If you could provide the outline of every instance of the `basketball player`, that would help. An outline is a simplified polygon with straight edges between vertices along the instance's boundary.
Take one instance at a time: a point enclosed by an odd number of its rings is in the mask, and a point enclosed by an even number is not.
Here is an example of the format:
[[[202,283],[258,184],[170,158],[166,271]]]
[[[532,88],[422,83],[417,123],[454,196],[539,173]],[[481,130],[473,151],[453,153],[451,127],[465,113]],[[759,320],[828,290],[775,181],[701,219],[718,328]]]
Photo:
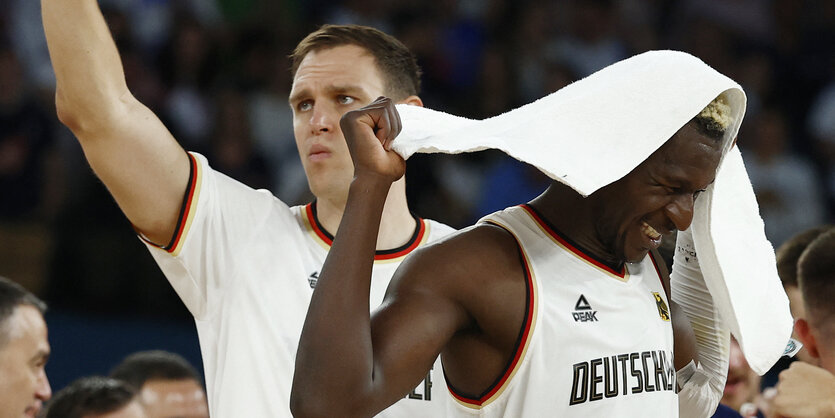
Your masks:
[[[443,353],[444,374],[455,401],[450,401],[449,416],[520,417],[561,416],[678,416],[675,371],[691,360],[674,351],[667,274],[655,251],[665,233],[690,227],[696,196],[713,182],[722,153],[721,139],[730,122],[730,108],[721,95],[675,133],[668,141],[629,174],[585,198],[557,181],[532,202],[490,215],[474,226],[417,252],[401,265],[379,310],[369,319],[367,293],[376,233],[389,184],[404,175],[405,161],[389,148],[401,125],[392,101],[381,98],[365,108],[347,113],[340,121],[355,163],[355,175],[338,236],[325,264],[304,327],[298,353],[291,405],[297,417],[370,416],[403,396],[421,378],[439,353]]]
[[[797,271],[798,261],[800,257],[809,244],[813,241],[820,235],[833,227],[830,224],[809,229],[795,235],[778,247],[776,251],[776,259],[778,272],[785,291],[789,299],[791,312],[792,316],[795,320],[805,316],[805,305],[799,288]],[[804,346],[796,355],[796,359],[808,362],[812,360]],[[796,329],[791,336],[797,339]]]
[[[418,95],[419,70],[412,54],[398,41],[374,29],[355,26],[326,26],[304,38],[293,53],[294,78],[290,100],[294,115],[294,131],[298,149],[315,201],[305,206],[289,207],[266,191],[255,191],[213,170],[204,156],[184,151],[157,117],[132,96],[125,81],[118,52],[95,0],[42,0],[43,21],[57,81],[56,99],[59,119],[73,131],[93,168],[145,242],[169,281],[195,318],[202,352],[211,416],[289,416],[289,394],[298,339],[312,291],[340,221],[354,170],[338,121],[345,112],[362,107],[381,95],[389,95],[402,104],[423,105]],[[368,308],[377,306],[398,263],[414,249],[452,231],[449,227],[411,215],[406,200],[403,180],[389,187],[378,236]],[[426,380],[385,415],[390,416],[434,416],[437,399],[431,387],[434,377],[427,366]]]
[[[772,416],[781,417],[835,417],[835,319],[835,305],[831,302],[835,296],[835,229],[829,228],[808,245],[798,261],[798,281],[805,307],[804,317],[797,319],[795,325],[796,333],[808,351],[811,364],[799,361],[794,363],[780,374],[775,397],[772,401]]]

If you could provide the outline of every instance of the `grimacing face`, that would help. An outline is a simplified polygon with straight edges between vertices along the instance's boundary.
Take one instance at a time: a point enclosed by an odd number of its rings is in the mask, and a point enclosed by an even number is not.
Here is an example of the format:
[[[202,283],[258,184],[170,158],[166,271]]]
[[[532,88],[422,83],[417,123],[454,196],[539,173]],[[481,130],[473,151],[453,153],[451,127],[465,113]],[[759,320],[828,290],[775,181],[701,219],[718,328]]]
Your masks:
[[[3,323],[1,329],[7,334],[5,344],[0,345],[0,407],[0,418],[36,417],[43,405],[51,396],[51,389],[44,368],[50,352],[50,348],[47,338],[47,328],[41,313],[37,308],[29,305],[19,305]]]
[[[345,200],[354,171],[352,159],[339,124],[341,116],[348,111],[367,105],[378,97],[385,95],[385,81],[381,76],[374,57],[363,48],[355,45],[345,45],[311,52],[301,61],[295,76],[289,100],[293,113],[295,140],[311,191],[317,198]]]
[[[587,197],[593,199],[593,210],[598,220],[596,234],[613,262],[637,262],[643,259],[650,250],[658,248],[663,236],[675,230],[686,230],[693,220],[694,202],[698,195],[713,182],[721,156],[721,142],[700,134],[694,123],[690,122],[673,135],[669,140],[626,176]]]

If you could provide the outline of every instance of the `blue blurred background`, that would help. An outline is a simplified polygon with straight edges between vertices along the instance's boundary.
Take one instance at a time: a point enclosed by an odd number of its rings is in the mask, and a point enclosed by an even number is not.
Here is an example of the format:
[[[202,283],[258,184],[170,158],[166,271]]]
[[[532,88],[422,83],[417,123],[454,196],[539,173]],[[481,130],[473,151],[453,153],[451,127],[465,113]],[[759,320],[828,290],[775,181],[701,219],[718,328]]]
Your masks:
[[[426,106],[473,118],[491,117],[540,97],[613,62],[650,49],[685,49],[744,85],[750,104],[738,140],[753,182],[769,236],[775,246],[798,231],[833,220],[835,188],[835,2],[824,0],[326,0],[104,0],[99,1],[121,52],[129,85],[136,96],[163,119],[184,147],[208,155],[214,167],[256,188],[268,188],[289,204],[306,203],[311,198],[295,148],[287,96],[291,84],[287,56],[302,37],[322,23],[358,23],[374,26],[398,37],[415,52],[424,71],[422,96]],[[55,391],[82,374],[105,373],[126,354],[141,349],[166,349],[180,353],[201,367],[193,321],[99,181],[92,174],[75,139],[54,117],[54,84],[36,0],[3,0],[0,4],[0,274],[15,279],[45,299],[52,307],[47,317],[54,354],[47,369]],[[471,223],[486,213],[531,199],[548,185],[542,174],[499,153],[486,152],[463,156],[419,156],[409,160],[408,197],[416,213],[460,227]]]

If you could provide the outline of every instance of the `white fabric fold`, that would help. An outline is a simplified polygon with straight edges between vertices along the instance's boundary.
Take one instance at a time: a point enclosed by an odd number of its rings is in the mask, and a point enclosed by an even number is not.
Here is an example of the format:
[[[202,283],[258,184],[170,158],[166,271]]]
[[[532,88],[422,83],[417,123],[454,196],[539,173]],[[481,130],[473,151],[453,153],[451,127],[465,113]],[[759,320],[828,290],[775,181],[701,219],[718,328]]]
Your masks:
[[[753,192],[738,151],[730,151],[745,112],[746,96],[738,84],[689,54],[676,51],[650,51],[616,63],[541,99],[501,115],[483,120],[471,120],[420,107],[398,105],[403,127],[401,133],[393,143],[393,149],[405,158],[415,153],[456,153],[498,149],[541,170],[550,177],[586,196],[626,175],[657,149],[715,98],[724,92],[732,109],[733,122],[723,139],[724,158],[714,184],[697,201],[692,229],[707,284],[723,319],[736,337],[751,367],[761,375],[780,357],[790,336],[792,325],[787,299],[776,274],[773,249],[766,239]]]

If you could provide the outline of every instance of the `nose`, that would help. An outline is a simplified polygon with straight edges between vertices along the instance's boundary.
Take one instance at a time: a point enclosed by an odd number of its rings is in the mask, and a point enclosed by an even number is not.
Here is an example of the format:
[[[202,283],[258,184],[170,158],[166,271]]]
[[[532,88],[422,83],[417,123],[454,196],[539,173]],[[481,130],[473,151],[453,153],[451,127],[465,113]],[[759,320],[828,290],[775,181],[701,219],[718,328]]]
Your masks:
[[[311,113],[310,122],[311,133],[315,135],[324,133],[333,132],[339,119],[332,110],[323,105],[316,105]]]
[[[52,395],[51,387],[47,377],[45,371],[42,370],[38,379],[38,383],[35,394],[37,399],[44,401],[46,401],[50,399]]]
[[[693,219],[694,203],[694,196],[691,194],[682,193],[675,196],[673,200],[665,207],[668,216],[675,226],[677,230],[682,231],[688,229]]]

